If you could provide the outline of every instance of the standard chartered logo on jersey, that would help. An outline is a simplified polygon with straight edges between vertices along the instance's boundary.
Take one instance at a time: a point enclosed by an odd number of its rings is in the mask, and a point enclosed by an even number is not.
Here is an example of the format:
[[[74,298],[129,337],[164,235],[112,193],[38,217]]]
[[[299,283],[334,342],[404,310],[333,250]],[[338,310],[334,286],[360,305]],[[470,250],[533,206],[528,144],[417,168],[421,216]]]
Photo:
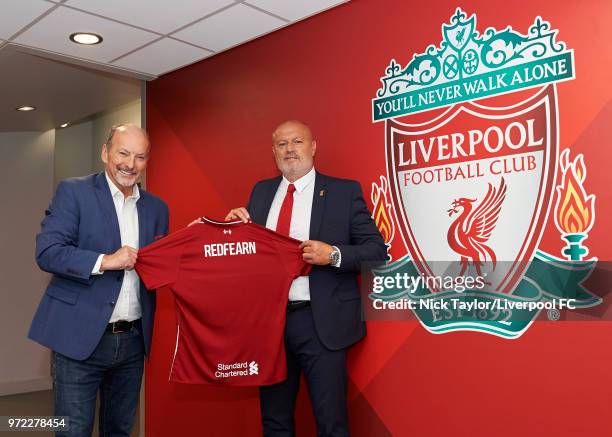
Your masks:
[[[255,361],[245,361],[243,362],[236,362],[228,364],[221,363],[217,364],[215,375],[216,378],[224,378],[245,376],[258,375],[259,373],[259,364]]]

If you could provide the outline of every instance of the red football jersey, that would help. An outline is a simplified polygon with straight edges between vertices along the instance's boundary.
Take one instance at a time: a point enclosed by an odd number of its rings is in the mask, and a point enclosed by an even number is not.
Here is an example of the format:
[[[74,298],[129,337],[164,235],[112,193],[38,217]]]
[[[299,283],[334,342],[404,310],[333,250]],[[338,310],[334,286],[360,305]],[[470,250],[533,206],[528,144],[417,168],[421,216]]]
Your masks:
[[[284,343],[284,332],[288,291],[292,282],[296,277],[309,274],[311,266],[303,261],[298,241],[253,223],[206,221],[178,231],[140,250],[135,269],[149,290],[169,285],[175,298],[177,324],[177,340],[170,375],[170,381],[189,383],[211,383],[246,386],[270,385],[286,379],[286,367]]]

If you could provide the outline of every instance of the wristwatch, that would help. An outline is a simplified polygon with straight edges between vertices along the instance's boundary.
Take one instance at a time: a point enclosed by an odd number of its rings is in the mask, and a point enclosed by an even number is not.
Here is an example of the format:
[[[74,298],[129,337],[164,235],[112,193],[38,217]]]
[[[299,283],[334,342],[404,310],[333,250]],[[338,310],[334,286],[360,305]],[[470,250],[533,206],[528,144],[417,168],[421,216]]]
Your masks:
[[[339,267],[341,259],[341,257],[340,250],[335,246],[331,246],[333,247],[333,251],[329,254],[330,264],[334,267]]]

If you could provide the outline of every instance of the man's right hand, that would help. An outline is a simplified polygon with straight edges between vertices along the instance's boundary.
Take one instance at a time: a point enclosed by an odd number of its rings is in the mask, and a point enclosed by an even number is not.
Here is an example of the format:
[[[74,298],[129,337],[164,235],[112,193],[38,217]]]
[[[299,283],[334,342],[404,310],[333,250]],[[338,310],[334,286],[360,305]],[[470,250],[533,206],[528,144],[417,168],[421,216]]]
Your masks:
[[[250,215],[245,207],[239,207],[241,208],[232,209],[227,215],[226,214],[225,221],[240,219],[242,222],[247,223],[251,221]]]
[[[100,271],[113,270],[127,270],[133,268],[137,260],[138,250],[129,246],[124,246],[112,254],[108,254],[103,256],[102,262],[100,267]]]

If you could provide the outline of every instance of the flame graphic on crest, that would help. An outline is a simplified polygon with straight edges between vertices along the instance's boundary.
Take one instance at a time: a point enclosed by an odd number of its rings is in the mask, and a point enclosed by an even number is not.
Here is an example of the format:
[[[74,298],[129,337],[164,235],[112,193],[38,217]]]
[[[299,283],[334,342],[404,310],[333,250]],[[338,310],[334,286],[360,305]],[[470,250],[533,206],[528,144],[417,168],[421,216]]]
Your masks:
[[[555,223],[559,231],[563,234],[588,234],[593,225],[595,218],[595,212],[594,208],[595,196],[587,194],[583,186],[586,176],[586,170],[582,153],[578,154],[573,161],[570,161],[569,155],[570,153],[569,149],[564,149],[560,156],[560,166],[562,173],[562,183],[556,187],[557,196],[557,200],[555,208]]]
[[[388,199],[388,182],[385,176],[380,176],[380,187],[374,182],[372,183],[371,198],[373,205],[373,219],[382,236],[387,247],[390,248],[395,232],[395,228],[393,218],[393,208]]]

